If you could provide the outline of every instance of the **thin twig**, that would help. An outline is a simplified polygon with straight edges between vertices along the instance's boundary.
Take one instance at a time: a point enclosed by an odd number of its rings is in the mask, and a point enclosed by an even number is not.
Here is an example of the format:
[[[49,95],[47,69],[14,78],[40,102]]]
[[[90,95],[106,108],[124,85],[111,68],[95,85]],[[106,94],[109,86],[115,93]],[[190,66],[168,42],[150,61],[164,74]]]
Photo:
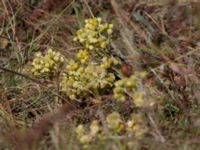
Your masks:
[[[24,74],[22,74],[13,70],[2,67],[0,67],[0,71],[1,70],[14,74],[22,77],[32,81],[38,84],[42,84],[44,82],[39,81]]]
[[[83,0],[83,1],[87,8],[91,16],[94,18],[94,15],[90,7],[89,6],[87,1],[85,0]]]

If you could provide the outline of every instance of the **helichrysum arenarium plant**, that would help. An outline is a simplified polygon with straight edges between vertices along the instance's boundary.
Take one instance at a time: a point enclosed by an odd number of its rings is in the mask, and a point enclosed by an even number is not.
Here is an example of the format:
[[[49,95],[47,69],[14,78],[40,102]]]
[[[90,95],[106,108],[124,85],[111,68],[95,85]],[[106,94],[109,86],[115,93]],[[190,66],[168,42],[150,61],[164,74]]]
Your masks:
[[[100,65],[101,68],[108,69],[112,67],[120,64],[121,63],[120,60],[112,56],[110,57],[106,57],[106,56],[102,58],[102,63]]]
[[[102,68],[99,64],[92,62],[90,62],[86,65],[82,65],[76,62],[71,62],[67,65],[66,70],[66,74],[65,72],[62,76],[61,85],[62,91],[66,93],[66,95],[68,95],[70,99],[76,99],[88,96],[91,94],[99,94],[100,91],[113,86],[115,80],[115,76],[114,74],[109,72],[104,68]]]
[[[84,47],[78,51],[75,58],[65,58],[59,53],[49,49],[46,54],[36,53],[32,63],[31,73],[35,76],[45,78],[54,77],[55,75],[59,75],[59,83],[61,91],[71,100],[78,100],[82,101],[91,96],[95,97],[105,93],[107,91],[115,96],[114,97],[117,101],[124,102],[128,96],[131,98],[133,103],[136,107],[145,107],[149,106],[145,99],[146,93],[140,91],[140,86],[145,73],[136,72],[129,77],[122,77],[114,71],[113,67],[120,65],[121,63],[120,59],[109,55],[109,43],[110,45],[113,29],[113,25],[108,23],[102,23],[101,18],[85,19],[85,25],[77,31],[73,41],[81,44]],[[97,141],[103,141],[110,138],[110,134],[113,136],[129,136],[139,139],[145,134],[148,129],[142,116],[138,113],[134,114],[126,120],[115,110],[106,116],[105,123],[109,133],[106,132],[100,121],[95,120],[91,122],[88,130],[84,124],[79,124],[76,129],[77,138],[84,148],[88,148],[91,143]],[[64,58],[66,62],[63,68],[64,62]]]
[[[127,98],[128,97],[130,97],[132,100],[133,104],[137,107],[143,108],[147,107],[152,106],[154,105],[154,101],[146,99],[147,95],[147,94],[144,89],[144,86],[142,90],[141,88],[141,84],[145,85],[145,83],[142,83],[143,78],[146,76],[146,72],[135,72],[134,74],[129,77],[125,77],[115,82],[115,86],[113,90],[114,96],[115,99],[120,102],[124,102]]]
[[[48,78],[46,77],[51,77],[55,75],[61,71],[61,68],[64,62],[64,57],[58,52],[56,52],[51,49],[49,49],[45,55],[42,55],[41,51],[36,53],[34,58],[32,64],[31,72],[34,76]]]
[[[82,50],[79,50],[79,51],[76,55],[78,59],[79,59],[81,63],[86,63],[86,62],[89,58],[89,53],[86,49],[84,50],[80,49]]]
[[[133,135],[134,137],[138,139],[142,138],[142,137],[148,130],[148,128],[144,120],[144,118],[140,113],[138,114],[133,114],[130,118],[126,123],[126,129],[128,133]]]
[[[121,79],[121,80],[116,81],[115,83],[115,87],[113,91],[115,99],[122,102],[126,100],[126,95],[130,93],[132,93],[136,90],[140,80],[136,77],[138,76],[132,75],[131,77],[127,78],[126,77]]]
[[[108,115],[106,118],[106,122],[109,129],[117,133],[117,132],[121,132],[123,130],[124,126],[124,124],[119,113],[117,112],[113,112],[109,114]]]
[[[143,116],[141,114],[135,113],[137,114],[132,114],[130,118],[127,120],[122,120],[122,116],[117,112],[113,111],[106,116],[106,121],[105,121],[107,129],[107,130],[97,120],[92,121],[89,126],[89,130],[88,128],[82,124],[79,124],[76,129],[76,136],[78,140],[83,146],[85,148],[87,148],[94,143],[98,141],[98,143],[102,143],[106,140],[111,139],[117,136],[122,138],[120,139],[125,141],[128,139],[140,140],[147,132],[148,128],[145,121]]]
[[[43,57],[42,53],[36,53],[35,57],[32,63],[32,67],[31,71],[34,76],[41,77],[51,77],[58,73],[62,74],[61,75],[60,82],[61,90],[71,99],[80,99],[87,96],[92,95],[98,95],[102,91],[110,88],[114,85],[115,79],[115,74],[109,71],[110,68],[119,64],[120,60],[112,56],[101,56],[99,62],[91,58],[93,57],[92,52],[94,50],[103,51],[107,51],[109,47],[107,47],[110,43],[110,38],[112,34],[113,30],[113,25],[106,23],[102,23],[101,18],[93,18],[91,19],[86,19],[84,27],[78,30],[75,37],[74,36],[74,41],[81,43],[84,47],[84,49],[80,49],[76,54],[76,59],[66,58],[68,61],[64,70],[61,68],[64,62],[64,57],[60,53],[50,50],[49,49]],[[96,53],[97,51],[93,52]]]
[[[80,99],[87,96],[92,95],[94,96],[97,95],[104,90],[112,87],[115,81],[115,74],[109,71],[110,68],[119,64],[120,60],[112,56],[109,57],[107,56],[102,57],[101,61],[96,61],[92,59],[91,51],[95,49],[98,50],[102,50],[106,48],[110,41],[109,37],[112,33],[113,25],[106,23],[102,24],[100,18],[95,18],[91,19],[86,19],[85,23],[86,23],[84,27],[77,31],[77,35],[75,36],[74,41],[79,41],[86,49],[80,49],[76,54],[77,60],[70,60],[67,64],[65,73],[62,74],[61,84],[61,88],[64,93],[71,99]]]
[[[77,138],[81,144],[82,144],[84,148],[87,148],[88,147],[90,143],[95,142],[95,141],[103,138],[101,138],[102,136],[102,128],[100,126],[98,121],[97,120],[93,120],[90,125],[89,128],[90,129],[86,131],[86,129],[84,125],[80,124],[76,127],[76,134]]]
[[[113,93],[115,99],[122,102],[125,101],[127,96],[131,97],[134,103],[137,107],[141,107],[146,106],[144,101],[145,97],[145,92],[140,92],[139,87],[141,83],[144,73],[135,72],[132,76],[128,77],[123,77],[119,80],[116,80],[116,75],[114,71],[109,69],[113,67],[120,64],[120,59],[114,57],[107,54],[100,56],[100,61],[93,58],[94,54],[100,51],[108,51],[111,38],[113,30],[113,25],[108,23],[102,23],[101,18],[93,18],[85,20],[85,25],[78,30],[73,40],[82,44],[84,48],[79,50],[76,54],[76,58],[73,59],[69,58],[65,58],[67,61],[65,69],[61,69],[64,63],[64,58],[61,54],[50,49],[43,56],[41,52],[36,53],[32,63],[32,67],[31,72],[34,76],[39,77],[47,78],[52,77],[60,73],[60,84],[62,92],[66,94],[70,99],[81,99],[91,95],[94,96],[99,95],[103,91],[111,89],[114,85]]]
[[[103,23],[101,18],[92,18],[90,19],[86,19],[85,21],[85,25],[77,31],[76,35],[73,40],[74,42],[78,42],[81,44],[87,49],[91,51],[97,50],[96,52],[100,51],[104,51],[105,53],[107,47],[110,43],[110,38],[112,34],[113,30],[113,24]]]

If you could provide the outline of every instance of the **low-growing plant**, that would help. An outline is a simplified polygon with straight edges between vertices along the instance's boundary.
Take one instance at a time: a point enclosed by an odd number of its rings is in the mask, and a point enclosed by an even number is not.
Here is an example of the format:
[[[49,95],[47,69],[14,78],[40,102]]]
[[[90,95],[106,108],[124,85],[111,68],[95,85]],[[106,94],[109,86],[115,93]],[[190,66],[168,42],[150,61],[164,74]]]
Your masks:
[[[72,100],[84,101],[90,97],[97,97],[106,93],[113,94],[116,101],[123,103],[131,98],[132,104],[138,108],[139,108],[137,113],[129,114],[129,115],[125,121],[117,111],[112,111],[107,115],[105,123],[107,129],[103,126],[103,122],[96,120],[92,121],[88,129],[84,124],[79,124],[76,129],[77,140],[82,144],[84,148],[88,148],[90,144],[96,141],[101,142],[114,136],[121,136],[138,139],[142,138],[148,129],[141,111],[140,108],[146,108],[151,106],[155,103],[146,100],[146,93],[141,88],[145,77],[147,73],[145,72],[135,72],[129,77],[125,77],[119,74],[120,70],[118,66],[122,63],[119,57],[115,57],[108,53],[114,25],[106,23],[102,23],[101,18],[93,18],[91,19],[86,19],[84,27],[78,30],[73,40],[73,41],[81,44],[85,48],[78,50],[75,58],[67,57],[62,56],[60,53],[50,50],[43,56],[40,52],[36,54],[31,67],[31,72],[34,76],[46,79],[48,76],[52,79],[55,75],[59,76],[59,83],[61,91],[67,97]]]
[[[103,123],[101,123],[96,120],[92,121],[90,125],[88,130],[87,126],[82,125],[84,124],[79,124],[76,129],[76,136],[78,140],[83,146],[85,148],[89,148],[90,144],[94,143],[98,141],[98,143],[104,143],[106,139],[107,140],[111,139],[114,137],[119,136],[117,137],[122,137],[123,140],[125,140],[133,138],[134,140],[138,140],[142,138],[147,132],[148,128],[144,120],[144,117],[140,114],[132,114],[130,118],[126,121],[122,120],[122,116],[117,112],[113,112],[107,115],[106,120],[106,127],[102,126]]]

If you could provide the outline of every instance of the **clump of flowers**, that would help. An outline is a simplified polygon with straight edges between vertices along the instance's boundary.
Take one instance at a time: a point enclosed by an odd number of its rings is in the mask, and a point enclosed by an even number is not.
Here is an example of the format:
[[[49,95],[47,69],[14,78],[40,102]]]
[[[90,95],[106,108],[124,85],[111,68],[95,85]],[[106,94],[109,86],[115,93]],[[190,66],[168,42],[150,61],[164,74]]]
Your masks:
[[[42,77],[48,77],[53,76],[57,73],[60,72],[62,66],[64,62],[64,57],[58,52],[56,52],[51,49],[50,48],[44,56],[43,56],[41,52],[36,53],[32,63],[31,73],[35,76]]]
[[[64,57],[59,53],[49,49],[45,55],[39,52],[35,54],[35,57],[32,63],[32,67],[31,72],[34,76],[46,78],[51,78],[56,75],[59,75],[60,87],[61,91],[67,95],[71,100],[83,100],[91,96],[98,96],[107,92],[107,91],[112,92],[113,85],[114,87],[113,91],[115,99],[120,102],[124,102],[128,96],[131,98],[135,106],[140,108],[154,105],[153,102],[146,99],[147,95],[141,84],[145,75],[143,72],[136,72],[129,77],[124,77],[117,81],[113,66],[121,64],[120,60],[117,58],[104,53],[109,50],[110,38],[112,36],[113,28],[113,24],[102,23],[101,18],[93,18],[91,19],[86,19],[84,27],[78,30],[73,40],[75,42],[79,42],[84,48],[77,51],[75,59],[68,59],[65,68],[61,69],[64,63]],[[136,140],[141,138],[148,130],[142,114],[134,114],[128,119],[123,119],[119,113],[115,111],[107,115],[105,122],[100,123],[98,120],[93,120],[87,129],[82,123],[76,129],[76,134],[77,138],[84,148],[88,148],[91,143],[96,141],[101,142],[107,139],[119,136],[123,139],[134,137]],[[104,54],[97,58],[91,57],[100,54],[99,53]],[[136,109],[139,110],[146,110],[144,109]],[[105,128],[103,128],[105,123]]]
[[[86,65],[81,65],[76,62],[70,61],[66,68],[66,72],[63,76],[61,81],[61,85],[62,91],[66,93],[66,95],[68,95],[70,99],[76,99],[84,97],[89,95],[90,94],[98,94],[100,91],[113,86],[115,79],[115,78],[114,74],[109,72],[105,69],[101,67],[100,66],[99,64],[92,62],[90,62]]]
[[[115,82],[115,87],[113,91],[114,92],[114,96],[117,100],[122,102],[125,101],[126,97],[127,94],[131,93],[135,90],[136,90],[137,87],[139,83],[139,78],[138,80],[137,76],[133,75],[132,76],[128,78],[124,78]]]
[[[153,99],[149,98],[147,98],[148,94],[144,91],[136,91],[132,94],[131,98],[132,96],[132,100],[136,107],[145,108],[154,106],[155,102]]]
[[[83,49],[79,50],[79,51],[76,55],[78,59],[79,59],[81,63],[85,63],[89,58],[89,52],[86,50],[81,50]]]
[[[84,27],[83,27],[77,31],[76,35],[73,40],[73,41],[81,43],[86,49],[90,50],[94,50],[105,49],[109,43],[109,36],[112,34],[113,30],[113,24],[103,23],[101,18],[90,18],[92,19],[87,19],[86,18]]]
[[[82,144],[84,148],[87,148],[91,142],[95,141],[100,135],[101,137],[101,128],[100,130],[99,122],[96,120],[95,120],[90,124],[90,128],[89,132],[86,132],[85,128],[82,124],[78,125],[78,127],[76,129],[76,134],[77,138],[81,144]]]
[[[70,72],[75,71],[79,68],[80,64],[79,66],[79,63],[74,60],[70,60],[66,66],[66,71],[70,73]]]
[[[136,107],[140,107],[142,108],[155,105],[153,104],[155,103],[151,100],[146,99],[147,93],[143,90],[145,89],[140,89],[141,82],[142,80],[146,75],[146,73],[144,72],[135,72],[132,76],[123,78],[122,79],[115,82],[115,88],[113,89],[114,97],[117,100],[121,102],[123,102],[125,101],[127,96],[131,97],[133,102],[134,103]]]
[[[119,65],[121,63],[120,60],[116,59],[118,58],[112,57],[103,57],[102,62],[100,66],[101,67],[105,69],[108,69],[112,67],[113,66]]]
[[[70,60],[66,66],[66,71],[62,75],[61,83],[61,87],[62,91],[66,93],[67,96],[71,99],[79,99],[91,95],[97,95],[101,92],[112,87],[115,81],[115,77],[114,73],[109,72],[109,68],[120,63],[120,61],[114,57],[103,57],[101,62],[90,61],[91,53],[94,50],[99,50],[97,52],[100,50],[105,50],[110,41],[110,37],[113,31],[113,25],[111,24],[101,22],[101,18],[93,18],[91,19],[86,19],[84,27],[83,27],[77,31],[76,35],[73,40],[80,43],[84,46],[84,49],[79,50],[76,55],[78,60]]]
[[[121,121],[121,117],[119,113],[117,112],[113,112],[106,117],[106,121],[108,128],[117,133],[117,132],[121,132],[124,128],[124,125],[122,119]]]
[[[82,125],[84,124],[79,124],[76,129],[76,134],[77,138],[84,148],[88,148],[90,144],[94,143],[94,142],[98,141],[98,143],[102,142],[102,143],[107,139],[111,139],[115,136],[119,136],[123,137],[122,140],[127,140],[127,138],[133,138],[133,140],[138,140],[140,139],[147,133],[148,129],[148,128],[145,121],[143,116],[140,113],[134,114],[133,113],[127,121],[123,120],[122,119],[121,115],[117,112],[112,112],[106,116],[106,120],[105,125],[109,128],[105,129],[99,122],[100,121],[95,120],[90,123],[89,128],[90,129],[86,130],[86,126]]]
[[[148,129],[141,114],[135,114],[127,121],[126,125],[127,127],[126,129],[128,132],[133,134],[135,136],[133,137],[140,138],[148,131]]]
[[[114,57],[103,56],[101,62],[97,62],[91,58],[92,54],[91,54],[93,50],[105,50],[110,43],[110,38],[112,34],[113,30],[113,25],[108,23],[102,23],[101,18],[92,18],[87,20],[86,18],[84,27],[78,30],[75,37],[74,36],[74,41],[81,43],[85,47],[79,50],[76,55],[76,59],[70,59],[66,65],[66,69],[62,70],[62,66],[64,63],[64,57],[60,53],[53,51],[50,48],[44,56],[42,53],[36,53],[35,57],[32,63],[32,67],[31,72],[34,76],[46,78],[47,77],[52,77],[56,75],[60,74],[60,82],[61,90],[71,99],[80,99],[87,96],[93,95],[97,95],[105,90],[109,89],[113,86],[115,81],[115,77],[114,73],[109,70],[112,66],[117,65],[121,62]]]
[[[86,134],[86,132],[84,126],[82,124],[78,125],[78,127],[76,129],[76,134],[77,138],[82,145],[83,143],[84,148],[87,148],[89,144],[92,140],[92,137],[90,135]]]

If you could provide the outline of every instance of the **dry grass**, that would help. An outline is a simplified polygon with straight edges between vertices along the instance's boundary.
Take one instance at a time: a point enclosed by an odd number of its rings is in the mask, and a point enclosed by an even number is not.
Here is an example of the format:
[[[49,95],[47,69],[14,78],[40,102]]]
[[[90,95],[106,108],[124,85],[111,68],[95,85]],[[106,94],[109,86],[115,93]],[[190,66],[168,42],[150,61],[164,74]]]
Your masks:
[[[123,60],[124,64],[121,68],[122,72],[129,74],[136,71],[145,71],[149,73],[148,77],[145,81],[147,87],[151,93],[150,98],[154,99],[157,103],[156,108],[143,114],[146,116],[150,131],[146,136],[135,145],[131,149],[150,150],[164,149],[169,150],[173,149],[196,150],[200,148],[199,140],[200,136],[200,53],[200,2],[170,0],[166,1],[158,0],[70,0],[34,0],[30,1],[18,0],[12,1],[1,0],[0,3],[0,149],[58,149],[83,149],[75,137],[74,129],[77,123],[82,123],[87,124],[95,118],[105,122],[105,115],[113,109],[119,111],[125,119],[131,113],[138,110],[130,106],[128,99],[122,106],[117,105],[111,94],[100,96],[100,102],[91,97],[91,103],[80,103],[71,101],[61,94],[55,85],[57,81],[46,82],[26,75],[23,70],[32,61],[34,52],[43,51],[50,47],[55,50],[66,56],[73,57],[76,50],[81,47],[73,45],[72,40],[73,36],[77,29],[82,25],[85,18],[96,16],[101,16],[104,21],[112,22],[115,26],[114,37],[112,44],[112,52],[119,56]],[[103,144],[94,143],[89,149],[128,149],[125,143],[131,139],[126,138],[122,140],[115,138],[107,141]]]

